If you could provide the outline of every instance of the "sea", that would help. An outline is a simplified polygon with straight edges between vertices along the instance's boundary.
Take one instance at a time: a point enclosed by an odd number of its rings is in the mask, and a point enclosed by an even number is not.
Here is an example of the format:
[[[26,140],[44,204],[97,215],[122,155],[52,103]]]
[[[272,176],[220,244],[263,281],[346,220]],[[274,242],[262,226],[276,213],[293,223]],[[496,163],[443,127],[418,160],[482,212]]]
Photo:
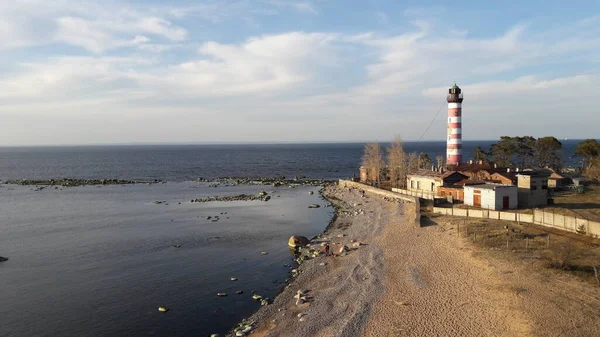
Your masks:
[[[314,236],[323,231],[333,216],[333,210],[313,186],[215,185],[195,180],[223,177],[302,177],[318,179],[352,178],[357,175],[365,143],[320,144],[172,145],[39,147],[0,147],[0,180],[64,178],[158,180],[163,182],[153,184],[65,187],[46,187],[0,184],[0,255],[10,259],[0,263],[0,337],[68,336],[209,336],[214,333],[223,335],[238,322],[260,307],[260,303],[251,298],[254,293],[273,299],[290,278],[294,255],[286,246],[290,235]],[[268,192],[272,200],[192,203],[190,199],[255,193]],[[405,150],[427,153],[432,159],[445,153],[445,142],[405,142]],[[469,158],[475,146],[489,147],[493,142],[467,142],[463,143],[465,158]],[[565,157],[573,161],[572,152],[578,141],[563,141]],[[322,208],[308,209],[312,203],[320,204]],[[168,308],[168,312],[158,312],[159,305]],[[227,293],[226,297],[218,297],[216,293]]]

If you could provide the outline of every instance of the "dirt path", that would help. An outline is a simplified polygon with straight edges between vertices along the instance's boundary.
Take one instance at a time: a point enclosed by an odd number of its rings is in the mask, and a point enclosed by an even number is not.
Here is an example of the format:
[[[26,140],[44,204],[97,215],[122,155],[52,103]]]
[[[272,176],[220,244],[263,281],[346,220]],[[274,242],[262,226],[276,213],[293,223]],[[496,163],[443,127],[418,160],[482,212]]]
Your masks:
[[[387,276],[385,284],[385,295],[375,307],[373,314],[365,331],[364,336],[526,336],[531,334],[531,327],[518,308],[518,299],[516,294],[502,285],[494,268],[474,258],[454,240],[449,240],[442,227],[432,226],[420,228],[403,223],[399,217],[392,217],[396,220],[389,223],[378,241],[384,251],[387,264]]]

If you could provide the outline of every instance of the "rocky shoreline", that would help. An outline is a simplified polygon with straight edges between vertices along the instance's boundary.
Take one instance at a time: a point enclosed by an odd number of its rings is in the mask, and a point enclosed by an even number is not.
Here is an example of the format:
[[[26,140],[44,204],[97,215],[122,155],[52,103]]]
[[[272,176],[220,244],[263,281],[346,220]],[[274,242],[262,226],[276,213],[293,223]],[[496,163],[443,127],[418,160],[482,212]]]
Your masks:
[[[294,187],[297,186],[326,186],[335,182],[331,180],[299,178],[273,177],[221,177],[214,179],[197,178],[195,182],[207,183],[211,187],[226,186],[249,185],[270,185],[275,187],[284,186]],[[143,184],[166,183],[165,181],[159,180],[130,180],[113,178],[107,179],[91,179],[69,178],[58,178],[54,179],[12,179],[0,182],[6,184],[29,186],[31,185],[44,186],[60,186],[69,187],[95,185],[120,185]]]
[[[221,177],[216,179],[212,179],[197,178],[196,181],[209,183],[212,185],[269,185],[276,187],[281,186],[325,186],[336,182],[332,180],[318,179],[310,179],[303,177],[285,178],[287,177]]]
[[[319,193],[324,200],[328,202],[328,206],[333,207],[335,211],[327,226],[322,233],[310,239],[310,243],[306,246],[297,248],[294,260],[294,265],[290,266],[291,270],[286,284],[275,296],[274,300],[265,304],[249,317],[242,320],[225,336],[230,337],[239,337],[247,335],[254,332],[264,313],[263,309],[266,305],[270,305],[286,290],[295,284],[295,279],[302,273],[301,266],[306,262],[324,255],[323,250],[324,245],[333,239],[326,236],[333,234],[336,222],[341,215],[345,213],[344,209],[343,201],[330,194],[330,190],[328,194],[325,186],[319,190]],[[344,245],[341,247],[342,252],[337,252],[339,256],[345,256],[350,249]],[[304,301],[309,297],[299,294],[295,300]],[[338,235],[343,238],[343,233]],[[211,336],[219,336],[215,334]]]
[[[28,179],[16,180],[8,180],[3,183],[8,184],[28,186],[30,185],[53,186],[62,186],[69,187],[93,185],[119,185],[142,184],[146,184],[159,183],[163,182],[159,180],[147,181],[124,180],[120,179],[85,179],[63,178],[57,178],[59,179],[35,180]]]
[[[237,201],[253,201],[257,200],[262,201],[267,201],[272,198],[265,192],[261,192],[257,195],[253,195],[243,194],[231,196],[217,196],[201,198],[196,199],[192,199],[191,202],[200,203],[213,202],[218,201],[222,202]]]

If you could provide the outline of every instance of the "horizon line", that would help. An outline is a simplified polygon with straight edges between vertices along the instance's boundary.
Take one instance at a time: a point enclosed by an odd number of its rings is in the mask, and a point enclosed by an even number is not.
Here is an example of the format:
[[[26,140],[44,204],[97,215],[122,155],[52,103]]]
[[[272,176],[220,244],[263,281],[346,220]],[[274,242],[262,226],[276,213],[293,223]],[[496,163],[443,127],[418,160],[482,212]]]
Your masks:
[[[0,148],[51,147],[86,147],[109,146],[161,146],[210,145],[290,145],[313,144],[356,144],[379,143],[390,143],[393,141],[385,141],[369,140],[357,141],[342,140],[338,141],[248,141],[244,142],[238,141],[194,142],[138,142],[116,143],[91,143],[75,144],[71,143],[63,144],[32,144],[0,145]],[[432,139],[428,140],[402,140],[403,143],[436,142],[445,142],[445,139]],[[480,141],[484,142],[495,141],[499,141],[499,139],[470,139],[468,140],[462,140],[468,142],[475,142]],[[565,140],[584,140],[583,138],[581,139],[562,139]]]

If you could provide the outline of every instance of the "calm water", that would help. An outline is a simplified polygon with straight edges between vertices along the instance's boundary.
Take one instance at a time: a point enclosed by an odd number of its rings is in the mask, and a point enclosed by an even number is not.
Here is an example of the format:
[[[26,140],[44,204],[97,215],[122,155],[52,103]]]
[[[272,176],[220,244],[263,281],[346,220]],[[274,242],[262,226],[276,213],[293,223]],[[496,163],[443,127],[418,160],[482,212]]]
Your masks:
[[[213,333],[224,333],[238,321],[260,306],[251,298],[253,290],[266,297],[273,297],[284,284],[290,270],[282,266],[294,260],[287,247],[287,239],[294,234],[310,237],[322,232],[331,217],[332,208],[308,209],[310,203],[326,204],[317,194],[309,195],[310,187],[284,188],[267,188],[273,197],[269,202],[190,203],[193,197],[260,192],[258,186],[208,188],[189,182],[148,185],[64,188],[35,191],[30,187],[4,185],[0,190],[0,255],[10,257],[9,261],[0,263],[0,336],[207,336]],[[165,314],[157,311],[159,305],[167,305],[171,310]],[[213,222],[204,217],[219,215],[221,220]],[[216,297],[216,292],[228,292],[228,297]],[[153,204],[152,200],[165,200],[168,204]],[[236,295],[235,290],[244,290],[244,295]],[[239,281],[231,282],[230,277],[237,277]],[[269,255],[261,255],[261,251],[268,251]]]
[[[49,147],[0,148],[0,180],[28,178],[46,179],[59,177],[88,178],[157,179],[171,181],[193,180],[199,177],[210,178],[229,176],[306,176],[312,178],[335,179],[357,175],[364,147],[363,143],[345,143],[343,144],[292,144],[250,145],[183,145],[137,146]],[[428,153],[432,160],[439,155],[445,156],[445,142],[436,141],[432,142],[405,142],[405,150],[409,152],[415,151]],[[471,158],[474,148],[481,145],[486,151],[494,141],[466,141],[463,145],[464,159]],[[578,140],[563,141],[563,150],[567,163],[574,163],[570,158]]]

